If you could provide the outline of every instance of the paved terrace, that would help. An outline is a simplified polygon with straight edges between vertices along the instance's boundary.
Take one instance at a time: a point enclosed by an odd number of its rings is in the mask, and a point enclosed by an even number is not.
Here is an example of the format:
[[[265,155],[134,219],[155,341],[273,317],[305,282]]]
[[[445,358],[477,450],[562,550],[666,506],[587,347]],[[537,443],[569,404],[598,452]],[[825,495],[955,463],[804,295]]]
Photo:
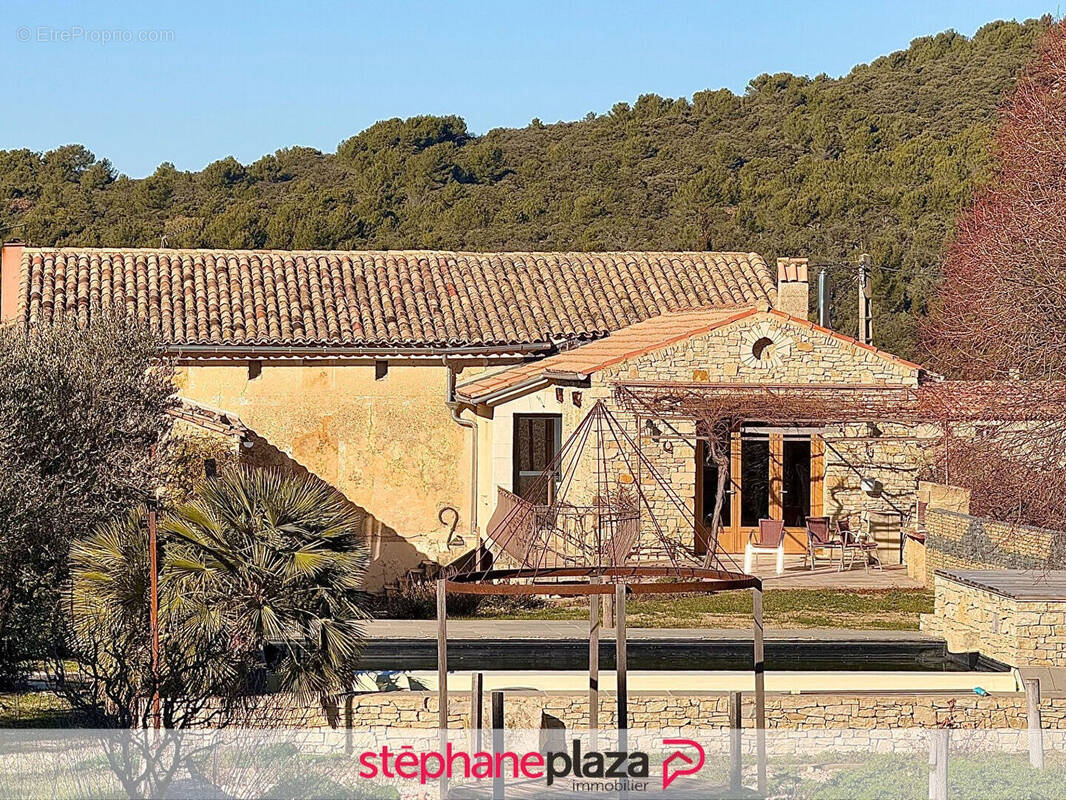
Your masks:
[[[838,570],[835,561],[831,566],[825,558],[818,558],[815,570],[809,570],[802,555],[786,555],[783,574],[775,575],[773,556],[762,554],[753,566],[753,573],[764,580],[764,589],[784,588],[793,589],[922,589],[922,584],[908,576],[905,565],[886,563],[882,571],[872,567],[867,572],[858,561],[851,569]],[[743,556],[734,556],[737,571],[742,570]],[[723,557],[724,567],[733,568],[728,559]]]

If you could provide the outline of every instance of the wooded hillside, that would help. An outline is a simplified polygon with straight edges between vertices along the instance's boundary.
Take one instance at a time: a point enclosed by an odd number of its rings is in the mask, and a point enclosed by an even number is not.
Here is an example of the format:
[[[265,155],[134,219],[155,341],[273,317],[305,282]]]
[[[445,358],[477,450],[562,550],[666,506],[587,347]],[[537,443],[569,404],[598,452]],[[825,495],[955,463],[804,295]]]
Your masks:
[[[996,108],[1050,21],[987,24],[972,39],[950,32],[915,40],[907,49],[857,67],[843,78],[760,75],[740,97],[727,90],[697,92],[689,101],[648,95],[579,121],[471,134],[458,116],[384,120],[340,144],[335,154],[294,146],[245,165],[227,157],[198,172],[183,172],[164,162],[151,177],[136,180],[116,175],[111,165],[75,144],[42,154],[26,150],[0,151],[0,235],[38,245],[127,245],[187,247],[280,248],[437,248],[478,250],[705,249],[758,251],[766,257],[807,255],[814,264],[851,262],[863,251],[874,257],[875,343],[905,356],[917,357],[915,337],[953,221],[986,168]],[[854,269],[831,268],[834,328],[855,333]],[[145,125],[144,136],[167,121],[163,114]]]

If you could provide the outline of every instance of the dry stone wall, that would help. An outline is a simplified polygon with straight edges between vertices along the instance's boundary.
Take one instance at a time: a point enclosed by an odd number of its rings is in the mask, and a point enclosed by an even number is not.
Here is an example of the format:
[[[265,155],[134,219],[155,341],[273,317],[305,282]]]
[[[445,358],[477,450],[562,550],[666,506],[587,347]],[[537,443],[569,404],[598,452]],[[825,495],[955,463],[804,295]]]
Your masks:
[[[980,651],[983,655],[1013,666],[1066,666],[1066,601],[1041,601],[1019,600],[961,583],[939,574],[934,577],[935,602],[933,615],[922,614],[921,630],[947,640],[949,650],[956,652]]]
[[[1026,701],[1024,693],[995,694],[984,698],[973,694],[941,693],[801,693],[797,694],[771,693],[766,696],[767,728],[785,730],[821,730],[954,727],[963,729],[1026,728]],[[432,729],[438,725],[438,696],[436,692],[399,691],[353,695],[330,714],[294,705],[291,709],[291,723],[306,726],[352,727],[380,733],[390,729]],[[679,730],[728,726],[728,695],[723,693],[675,692],[634,692],[629,698],[630,726],[636,730],[665,727]],[[540,728],[545,714],[571,730],[588,727],[588,694],[568,692],[513,691],[505,694],[505,726],[509,728]],[[1066,729],[1066,698],[1046,694],[1040,702],[1044,728]],[[452,694],[449,699],[449,727],[462,729],[470,726],[470,698],[466,692]],[[604,729],[614,726],[616,706],[613,692],[601,693],[599,722]],[[754,726],[753,695],[744,693],[742,709],[745,728]],[[485,720],[489,718],[486,698]]]

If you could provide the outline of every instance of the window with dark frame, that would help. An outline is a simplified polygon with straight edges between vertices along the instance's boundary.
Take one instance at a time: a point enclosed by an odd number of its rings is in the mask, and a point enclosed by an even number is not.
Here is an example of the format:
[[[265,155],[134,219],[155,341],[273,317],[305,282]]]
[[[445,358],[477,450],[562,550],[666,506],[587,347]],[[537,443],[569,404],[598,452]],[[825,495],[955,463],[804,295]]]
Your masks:
[[[540,481],[544,471],[550,467],[561,447],[561,414],[515,414],[514,419],[512,463],[513,467],[513,492],[537,504],[547,504],[551,502],[559,475],[548,481]],[[534,497],[527,494],[535,491]]]

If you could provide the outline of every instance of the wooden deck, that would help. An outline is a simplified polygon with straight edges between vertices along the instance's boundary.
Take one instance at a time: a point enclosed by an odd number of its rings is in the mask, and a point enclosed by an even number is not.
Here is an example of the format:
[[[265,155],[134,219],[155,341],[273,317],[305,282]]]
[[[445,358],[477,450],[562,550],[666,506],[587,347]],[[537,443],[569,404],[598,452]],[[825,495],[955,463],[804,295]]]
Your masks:
[[[965,585],[1016,600],[1024,601],[1057,602],[1066,601],[1066,570],[1037,570],[1001,569],[999,570],[937,570],[935,574]]]

